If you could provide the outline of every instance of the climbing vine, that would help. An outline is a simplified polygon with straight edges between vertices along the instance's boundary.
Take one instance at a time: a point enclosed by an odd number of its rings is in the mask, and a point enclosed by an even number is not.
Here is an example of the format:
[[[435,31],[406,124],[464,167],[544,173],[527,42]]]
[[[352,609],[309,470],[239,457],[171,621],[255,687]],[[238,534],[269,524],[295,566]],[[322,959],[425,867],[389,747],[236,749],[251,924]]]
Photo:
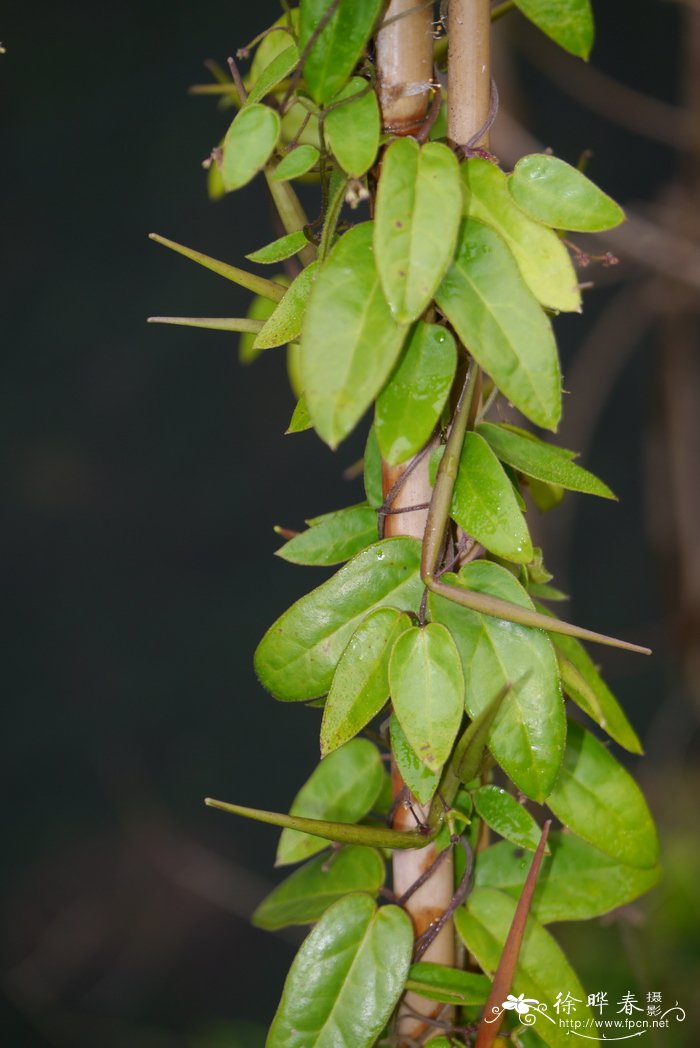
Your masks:
[[[237,56],[213,87],[237,113],[208,165],[211,196],[236,191],[261,173],[269,188],[283,234],[246,257],[281,270],[270,278],[209,257],[154,234],[153,239],[242,286],[255,295],[245,318],[156,317],[151,320],[240,333],[242,360],[287,345],[288,369],[298,400],[287,432],[312,429],[333,450],[373,411],[364,459],[365,501],[315,517],[300,534],[281,529],[280,557],[299,565],[342,567],[284,612],[263,637],[254,656],[258,679],[276,699],[318,706],[321,760],[284,815],[210,799],[211,806],[281,827],[276,865],[298,867],[259,905],[252,920],[265,929],[314,924],[293,962],[268,1038],[268,1048],[364,1048],[376,1044],[491,1045],[503,1020],[514,1045],[569,1045],[569,1034],[546,1015],[534,1028],[514,994],[549,1008],[559,992],[579,1002],[577,1018],[594,1021],[584,988],[546,926],[600,915],[646,892],[658,879],[656,831],[642,793],[599,733],[633,754],[642,752],[638,737],[581,641],[644,652],[648,649],[573,625],[551,610],[563,600],[531,539],[528,517],[558,504],[566,490],[614,500],[607,485],[576,462],[576,455],[540,434],[556,429],[561,415],[561,375],[551,316],[582,309],[579,284],[566,233],[609,230],[625,219],[621,208],[578,169],[547,153],[525,156],[507,173],[483,143],[497,113],[497,89],[492,84],[488,116],[465,143],[450,134],[447,91],[438,73],[447,52],[441,16],[429,56],[436,70],[425,84],[424,118],[402,135],[385,118],[377,34],[433,5],[388,5],[379,0],[300,0]],[[493,7],[493,19],[515,7],[566,50],[586,58],[594,39],[589,0],[517,0]],[[387,858],[409,851],[425,856],[422,870],[402,892],[385,886]],[[423,927],[414,901],[428,898],[439,869],[450,871],[448,897]],[[317,216],[307,217],[292,184],[300,178],[321,188]],[[432,961],[436,940],[456,931],[460,946],[449,963]],[[408,482],[424,475],[425,501],[402,503]],[[404,514],[422,520],[418,534],[392,527]],[[518,426],[503,409],[508,403],[523,416]],[[567,720],[567,703],[584,714]]]

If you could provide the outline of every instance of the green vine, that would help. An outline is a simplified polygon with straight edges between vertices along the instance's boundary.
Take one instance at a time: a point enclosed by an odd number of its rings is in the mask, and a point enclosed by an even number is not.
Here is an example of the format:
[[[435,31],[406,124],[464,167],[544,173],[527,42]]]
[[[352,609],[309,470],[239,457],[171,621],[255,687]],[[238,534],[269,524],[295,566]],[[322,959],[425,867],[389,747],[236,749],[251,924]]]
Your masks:
[[[593,1018],[578,978],[545,926],[553,921],[589,919],[626,903],[652,887],[658,877],[656,832],[643,796],[630,775],[594,733],[566,716],[566,699],[629,753],[642,752],[636,733],[580,642],[585,640],[646,653],[648,649],[567,623],[547,605],[562,600],[529,533],[528,515],[558,502],[566,489],[613,500],[609,487],[533,428],[555,431],[561,415],[561,374],[550,317],[580,310],[582,294],[563,232],[611,229],[625,219],[620,207],[578,170],[550,154],[530,154],[505,173],[492,155],[445,140],[443,92],[436,84],[424,131],[414,138],[383,136],[371,42],[385,7],[381,0],[301,0],[238,57],[254,56],[244,78],[231,61],[234,82],[198,86],[238,110],[209,167],[209,189],[214,199],[264,174],[285,233],[247,256],[256,264],[283,266],[285,274],[269,279],[210,258],[155,234],[152,239],[255,293],[247,318],[153,317],[153,321],[241,332],[244,362],[273,347],[287,346],[298,401],[288,433],[312,428],[334,449],[375,409],[364,461],[366,501],[310,520],[301,534],[277,529],[286,540],[278,555],[299,565],[342,565],[330,579],[301,598],[270,627],[254,654],[258,678],[276,699],[319,706],[321,761],[284,815],[208,799],[210,806],[282,827],[276,864],[303,863],[261,904],[252,919],[263,928],[314,923],[291,968],[268,1038],[268,1048],[354,1048],[403,1043],[396,1009],[407,990],[437,1005],[419,1041],[439,1046],[492,1044],[498,1028],[485,1022],[510,992],[549,1002],[561,991],[581,1002],[578,1018]],[[586,58],[594,37],[588,0],[568,0],[565,18],[558,0],[517,0],[494,7],[494,19],[515,7],[568,51]],[[423,539],[383,534],[403,482],[428,461],[431,482],[429,503]],[[435,925],[416,937],[405,906],[449,853],[455,857],[454,897]],[[412,888],[398,899],[384,886],[386,857],[392,850],[421,848],[435,841],[436,858]],[[449,920],[481,972],[419,960]],[[568,1032],[546,1022],[525,1033],[517,1009],[505,1015],[513,1044],[569,1045]],[[320,214],[310,222],[291,184],[297,178],[321,185]],[[391,827],[392,814],[398,804],[429,812],[408,832]],[[404,787],[393,800],[386,763],[389,758]],[[506,401],[522,414],[529,429],[503,419]],[[382,490],[382,467],[403,473],[390,490]],[[444,38],[436,42],[436,62],[445,54]]]

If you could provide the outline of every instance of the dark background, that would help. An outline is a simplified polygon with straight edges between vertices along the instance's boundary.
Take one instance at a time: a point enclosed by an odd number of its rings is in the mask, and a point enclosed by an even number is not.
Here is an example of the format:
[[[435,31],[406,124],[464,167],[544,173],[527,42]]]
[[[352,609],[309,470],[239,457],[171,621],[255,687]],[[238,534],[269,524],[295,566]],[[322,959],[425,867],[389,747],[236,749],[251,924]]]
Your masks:
[[[176,1048],[221,1022],[209,1048],[254,1048],[273,1012],[298,934],[274,937],[251,928],[246,917],[271,884],[276,833],[202,808],[205,794],[272,808],[284,807],[316,762],[318,712],[275,703],[254,680],[251,654],[267,624],[321,576],[273,559],[275,522],[299,528],[304,518],[361,499],[361,486],[339,476],[362,452],[361,434],[333,455],[309,434],[283,438],[293,405],[281,351],[269,351],[250,369],[238,365],[235,336],[144,325],[147,314],[237,315],[245,310],[249,295],[146,240],[151,229],[233,263],[270,239],[267,201],[258,182],[216,204],[208,202],[201,163],[231,120],[212,100],[187,96],[187,85],[208,80],[204,58],[224,59],[278,16],[276,3],[15,1],[2,13],[0,66],[2,375],[0,417],[5,479],[2,561],[4,603],[3,862],[0,884],[0,981],[6,1005],[0,1023],[2,1048]],[[574,620],[654,645],[654,659],[597,653],[648,748],[648,758],[636,764],[664,832],[668,871],[663,887],[616,919],[562,935],[592,989],[663,989],[690,1010],[698,972],[697,784],[691,761],[698,703],[697,557],[694,546],[697,475],[697,282],[668,283],[664,246],[651,246],[646,257],[589,273],[601,286],[589,296],[586,316],[557,321],[567,382],[582,403],[562,433],[623,498],[619,506],[572,495],[543,527],[558,583],[573,595]],[[637,134],[606,118],[610,97],[573,62],[562,67],[562,89],[549,79],[556,58],[516,13],[496,27],[502,101],[535,136],[571,162],[590,147],[592,176],[616,197],[667,230],[697,243],[697,122],[682,142],[674,138],[677,112],[621,100]],[[667,103],[694,103],[685,8],[662,0],[600,1],[593,67]],[[654,301],[653,323],[629,339],[645,306]],[[504,131],[494,141],[504,156],[517,147]]]

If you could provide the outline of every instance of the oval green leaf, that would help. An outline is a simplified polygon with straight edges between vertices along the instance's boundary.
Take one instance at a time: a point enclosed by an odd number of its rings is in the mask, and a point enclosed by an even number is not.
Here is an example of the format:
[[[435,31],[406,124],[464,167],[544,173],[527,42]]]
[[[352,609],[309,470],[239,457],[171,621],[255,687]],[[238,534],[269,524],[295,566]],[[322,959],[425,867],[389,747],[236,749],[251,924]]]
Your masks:
[[[259,102],[277,86],[296,66],[299,60],[299,53],[295,43],[290,43],[271,60],[269,64],[261,71],[249,93],[245,107]]]
[[[417,453],[426,443],[439,419],[453,383],[457,360],[454,338],[446,328],[440,325],[418,322],[414,329],[398,365],[376,402],[375,421],[376,434],[383,457],[391,465],[397,465]]]
[[[353,824],[362,819],[373,806],[382,787],[383,771],[380,755],[376,747],[366,739],[355,739],[326,758],[319,764],[296,796],[290,809],[292,815]],[[299,862],[309,858],[328,846],[328,841],[297,830],[285,828],[281,833],[276,858],[276,866]]]
[[[263,105],[255,104],[240,111],[227,131],[223,144],[222,177],[226,191],[238,189],[247,184],[265,165],[274,151],[280,134],[280,118],[277,112]]]
[[[302,176],[312,169],[319,162],[320,152],[313,144],[303,144],[296,147],[284,156],[271,175],[272,181],[288,181]]]
[[[299,230],[278,239],[252,253],[245,256],[248,260],[262,264],[270,264],[288,259],[306,247],[309,243],[303,230]]]
[[[464,971],[441,964],[426,962],[413,964],[409,972],[406,988],[432,1000],[461,1005],[483,1004],[487,999],[491,985],[490,980],[484,975]],[[434,1045],[435,1041],[428,1042]]]
[[[514,0],[518,9],[544,33],[565,50],[578,57],[588,59],[594,41],[594,20],[590,0]]]
[[[570,722],[566,751],[556,784],[547,798],[547,805],[562,823],[592,845],[622,863],[643,868],[653,867],[658,862],[658,841],[654,823],[643,795],[636,782],[601,742],[575,722]]]
[[[256,49],[246,81],[247,86],[252,89],[259,78],[278,55],[288,49],[293,42],[293,33],[298,32],[299,16],[298,9],[293,8],[280,16],[263,35]]]
[[[497,833],[508,841],[534,852],[539,844],[542,830],[530,813],[510,794],[495,785],[485,785],[473,793],[474,807],[481,818]]]
[[[266,297],[257,295],[251,300],[246,317],[258,321],[266,322],[275,311],[278,304]],[[255,344],[257,333],[246,333],[241,335],[238,345],[239,359],[243,364],[251,364],[260,354],[263,350],[256,348]],[[276,275],[275,282],[286,285],[289,283],[286,276]]]
[[[413,942],[413,931],[410,919],[399,907],[391,905],[378,909],[370,896],[356,893],[347,896],[329,908],[302,945],[287,976],[281,1001],[270,1028],[266,1048],[371,1048],[389,1018],[402,992],[410,965]]]
[[[385,864],[378,850],[359,846],[348,846],[342,848],[329,859],[328,855],[318,856],[294,872],[271,892],[256,909],[252,916],[252,924],[267,930],[275,930],[293,925],[301,925],[315,922],[332,904],[351,892],[361,891],[376,896],[385,879]]]
[[[375,92],[363,77],[354,77],[334,98],[325,119],[324,126],[327,141],[336,159],[345,172],[352,177],[359,178],[373,166],[379,146],[381,123],[378,101]]]
[[[624,221],[625,216],[622,208],[582,173],[562,160],[545,154],[533,154],[520,159],[508,181],[508,188],[517,205],[535,219],[558,229],[588,232],[601,231],[615,227]]]
[[[557,350],[550,323],[539,305],[524,283],[516,262],[504,242],[492,229],[472,220],[465,220],[460,235],[456,256],[436,294],[436,301],[476,360],[492,377],[502,392],[520,411],[537,424],[555,430],[561,414],[561,378]]]
[[[368,615],[358,627],[340,658],[324,708],[320,738],[322,755],[328,754],[356,735],[385,705],[389,697],[389,661],[394,642],[412,623],[405,613],[389,608],[380,608]]]
[[[320,262],[311,262],[294,280],[277,306],[256,337],[253,348],[258,351],[283,345],[296,339],[300,335],[306,305],[319,270]]]
[[[405,611],[417,611],[423,592],[419,571],[421,544],[415,539],[400,537],[383,540],[363,550],[329,580],[299,600],[271,626],[259,644],[255,654],[255,668],[263,686],[277,698],[286,701],[305,701],[321,697],[328,692],[338,660],[358,625],[373,608],[389,606]]]
[[[465,437],[451,505],[451,516],[467,534],[478,540],[490,552],[516,563],[529,563],[534,555],[528,528],[517,501],[512,484],[496,456],[484,439],[475,432],[468,432]]]
[[[390,732],[391,748],[394,759],[403,781],[415,798],[422,804],[427,804],[432,798],[440,782],[440,772],[433,772],[422,763],[412,749],[406,737],[396,716],[392,714],[390,721]]]
[[[627,904],[650,890],[659,880],[660,872],[658,867],[643,869],[621,864],[573,834],[554,831],[547,838],[551,854],[544,857],[530,912],[541,923],[575,920],[588,920]],[[475,885],[498,889],[518,898],[522,890],[531,860],[508,842],[502,842],[486,849],[478,855],[475,871]]]
[[[368,42],[383,6],[382,0],[340,0],[336,10],[318,34],[318,28],[333,0],[300,0],[300,45],[303,52],[313,35],[317,34],[304,65],[304,78],[312,98],[319,104],[328,104],[350,78]]]
[[[460,727],[464,711],[464,679],[459,652],[448,630],[440,624],[430,623],[424,627],[413,627],[402,634],[395,643],[389,665],[389,681],[394,711],[409,744],[418,758],[433,772],[438,772],[448,758]]]
[[[461,657],[465,676],[467,713],[474,718],[493,700],[495,693],[511,682],[514,686],[498,711],[489,735],[489,750],[517,787],[531,799],[542,802],[553,786],[560,769],[566,736],[566,722],[554,651],[548,636],[542,631],[479,614],[431,593],[429,600],[430,617],[448,627],[455,640]],[[534,607],[527,594],[509,571],[498,565],[483,561],[467,565],[451,581],[476,591],[488,593],[524,607]]]
[[[493,163],[480,157],[467,159],[461,168],[465,189],[464,215],[490,226],[501,236],[514,256],[526,285],[542,305],[556,311],[581,311],[581,298],[577,277],[568,251],[556,233],[527,216],[515,203],[507,188],[507,178],[504,172]]]
[[[308,565],[329,566],[346,561],[377,540],[377,515],[375,510],[363,504],[326,514],[310,522],[312,526],[287,542],[276,554],[283,559],[293,563]]]
[[[568,992],[576,1001],[576,1018],[586,1023],[590,1020],[590,1029],[595,1032],[594,1017],[586,1003],[586,993],[563,952],[552,936],[532,916],[527,921],[511,991],[514,995],[523,994],[527,997],[546,1004],[550,1012],[559,992],[564,998]],[[455,915],[455,925],[462,940],[487,974],[495,974],[516,907],[516,900],[505,894],[490,888],[480,887],[472,891],[464,908],[459,909]],[[535,1031],[550,1048],[571,1048],[570,1030],[543,1018],[536,1021]]]
[[[409,323],[416,319],[429,304],[452,259],[459,229],[463,195],[457,160],[449,147],[439,143],[428,143],[421,148],[413,138],[401,138],[393,141],[384,154],[376,199],[374,243],[377,263],[383,289],[394,316],[400,323]]]
[[[384,384],[397,359],[408,329],[396,323],[386,303],[379,283],[372,245],[372,223],[362,223],[341,237],[324,263],[308,303],[301,340],[301,371],[308,408],[320,437],[333,448],[354,428]]]
[[[572,461],[557,448],[532,436],[524,436],[510,428],[486,422],[479,425],[476,430],[488,443],[499,459],[527,476],[571,490],[615,500],[615,495],[604,482]]]

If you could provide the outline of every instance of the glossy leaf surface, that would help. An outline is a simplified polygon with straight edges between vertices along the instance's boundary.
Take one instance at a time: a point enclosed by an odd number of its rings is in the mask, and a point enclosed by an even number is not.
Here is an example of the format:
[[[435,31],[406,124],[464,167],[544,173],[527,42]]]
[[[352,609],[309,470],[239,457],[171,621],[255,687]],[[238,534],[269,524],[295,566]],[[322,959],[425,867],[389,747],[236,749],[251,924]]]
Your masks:
[[[262,101],[296,66],[299,60],[299,54],[296,45],[289,42],[286,47],[276,55],[260,73],[250,91],[246,102],[246,106]]]
[[[572,490],[611,499],[616,497],[608,486],[593,474],[579,466],[554,446],[530,436],[524,436],[510,428],[486,422],[479,425],[477,431],[489,444],[499,459],[525,475]]]
[[[590,0],[515,0],[516,7],[542,31],[564,49],[578,57],[585,59],[589,57],[594,38],[594,23]]]
[[[457,160],[451,150],[441,143],[429,143],[421,147],[411,138],[398,138],[384,152],[376,202],[374,243],[378,268],[384,293],[394,315],[400,323],[409,323],[416,319],[429,304],[452,258],[459,228],[462,206],[462,189]]]
[[[276,697],[285,701],[304,701],[320,697],[328,692],[338,660],[361,620],[376,607],[390,606],[402,610],[417,610],[423,590],[419,575],[420,545],[417,540],[400,537],[376,543],[360,553],[325,583],[300,599],[270,627],[256,650],[255,667],[262,684]]]
[[[272,314],[256,337],[253,348],[257,351],[282,345],[297,339],[300,333],[306,305],[319,269],[319,262],[313,262],[303,269],[290,286]]]
[[[407,982],[407,989],[417,992],[422,996],[432,1000],[462,1005],[481,1004],[486,1001],[490,988],[490,981],[486,976],[471,972],[464,971],[444,965],[427,962],[420,962],[411,966]]]
[[[321,104],[330,103],[335,95],[348,81],[368,42],[382,9],[382,0],[340,0],[338,7],[315,40],[304,65],[304,78],[314,101]],[[331,0],[300,0],[300,43],[302,50],[307,46],[331,4]]]
[[[494,831],[507,840],[523,848],[534,851],[539,843],[542,830],[532,816],[511,794],[494,785],[486,785],[472,793],[474,806],[478,814]]]
[[[586,1003],[586,994],[563,952],[552,936],[531,916],[527,921],[511,993],[515,995],[520,994],[546,1004],[549,1012],[559,992],[564,998],[568,992],[576,1000],[576,1018],[593,1023],[593,1016]],[[516,900],[503,893],[489,888],[475,888],[469,897],[465,906],[456,912],[455,921],[458,933],[467,947],[487,974],[495,972],[515,912]],[[555,1017],[553,1023],[542,1017],[536,1021],[536,1031],[550,1048],[571,1048],[570,1030],[559,1025]]]
[[[518,505],[511,482],[489,444],[477,432],[468,432],[465,437],[451,505],[451,515],[466,533],[479,541],[485,548],[503,558],[518,563],[527,563],[533,559],[533,548],[526,522]]]
[[[379,753],[375,746],[366,739],[355,739],[329,756],[319,764],[295,798],[290,809],[290,815],[347,823],[356,823],[367,814],[375,802],[382,785],[382,766]],[[275,864],[280,866],[305,860],[327,847],[327,841],[293,829],[284,829],[281,834]]]
[[[303,230],[286,235],[257,250],[245,256],[250,261],[263,264],[270,264],[285,260],[296,254],[309,243]]]
[[[321,754],[326,755],[356,735],[382,709],[389,697],[389,660],[395,640],[412,625],[408,615],[391,608],[381,608],[369,614],[358,627],[341,656],[324,709],[321,731]]]
[[[264,166],[272,155],[280,135],[280,119],[277,112],[266,106],[255,104],[240,111],[227,131],[223,144],[222,177],[225,188],[229,191],[238,189],[247,184]]]
[[[398,365],[376,402],[375,421],[376,434],[383,457],[391,466],[405,461],[420,450],[427,441],[439,419],[453,383],[457,360],[456,346],[452,334],[444,326],[419,322],[414,329]]]
[[[547,798],[547,804],[562,823],[585,840],[621,863],[644,868],[653,867],[658,860],[658,842],[654,823],[641,791],[632,777],[601,742],[575,722],[570,722],[566,750],[560,773],[553,790]]]
[[[582,173],[561,159],[545,154],[532,154],[519,160],[507,184],[513,198],[523,210],[537,220],[559,229],[592,232],[613,228],[624,221],[624,212],[617,204]]]
[[[612,738],[630,752],[639,754],[643,752],[640,740],[619,703],[599,673],[588,653],[581,643],[574,638],[552,634],[552,640],[560,658],[562,685],[567,695],[597,723]]]
[[[318,163],[320,155],[319,151],[313,144],[302,144],[297,146],[284,156],[275,169],[271,177],[275,181],[287,181],[300,177],[308,172]]]
[[[495,693],[509,683],[517,684],[498,712],[489,736],[489,749],[514,783],[529,797],[541,803],[554,785],[561,764],[566,734],[566,723],[554,652],[549,638],[542,631],[477,613],[432,594],[429,600],[430,617],[448,627],[455,640],[463,663],[466,688],[466,708],[471,717],[475,717],[489,704]],[[529,608],[533,606],[522,587],[507,569],[484,561],[466,565],[452,581]]]
[[[329,146],[339,164],[348,175],[357,178],[365,174],[375,161],[379,145],[381,122],[377,94],[363,77],[355,77],[334,97],[332,105],[325,118],[324,129]]]
[[[490,374],[501,390],[515,406],[534,422],[546,428],[555,429],[561,414],[561,379],[556,346],[550,324],[541,308],[524,283],[516,262],[502,239],[490,228],[472,220],[465,220],[462,226],[456,256],[436,294],[436,301],[476,360]]]
[[[397,359],[407,332],[393,318],[382,293],[376,268],[372,243],[372,223],[364,223],[355,227],[339,239],[321,269],[308,304],[301,341],[301,371],[308,407],[316,429],[323,440],[334,448],[353,429],[382,387]]]
[[[416,755],[410,745],[396,716],[393,713],[390,722],[390,736],[392,753],[403,781],[413,795],[421,804],[427,804],[432,798],[440,782],[440,773],[431,771]]]
[[[292,925],[313,923],[335,902],[350,892],[361,891],[375,896],[385,880],[385,864],[379,852],[374,849],[358,846],[346,846],[330,857],[326,854],[318,856],[294,872],[271,892],[257,908],[252,917],[252,924],[271,931]]]
[[[424,627],[413,627],[402,634],[395,643],[389,666],[389,680],[394,712],[414,753],[432,771],[438,771],[447,760],[459,730],[464,710],[464,680],[459,652],[448,630],[438,623],[430,623]]]
[[[501,236],[514,256],[526,285],[541,304],[556,311],[580,311],[581,299],[577,278],[568,250],[555,232],[532,219],[519,208],[509,192],[505,173],[493,163],[480,157],[467,159],[461,168],[465,189],[464,214],[489,226]]]
[[[309,522],[312,526],[287,542],[276,554],[283,559],[296,564],[327,566],[341,563],[354,556],[377,539],[377,511],[363,504],[326,514]]]
[[[544,857],[533,900],[531,914],[542,923],[560,921],[592,919],[628,903],[651,889],[659,881],[659,867],[643,869],[621,864],[573,834],[551,831],[548,840],[551,855]],[[496,888],[518,898],[523,887],[530,861],[520,849],[507,842],[500,842],[479,853],[475,871],[475,885]]]

